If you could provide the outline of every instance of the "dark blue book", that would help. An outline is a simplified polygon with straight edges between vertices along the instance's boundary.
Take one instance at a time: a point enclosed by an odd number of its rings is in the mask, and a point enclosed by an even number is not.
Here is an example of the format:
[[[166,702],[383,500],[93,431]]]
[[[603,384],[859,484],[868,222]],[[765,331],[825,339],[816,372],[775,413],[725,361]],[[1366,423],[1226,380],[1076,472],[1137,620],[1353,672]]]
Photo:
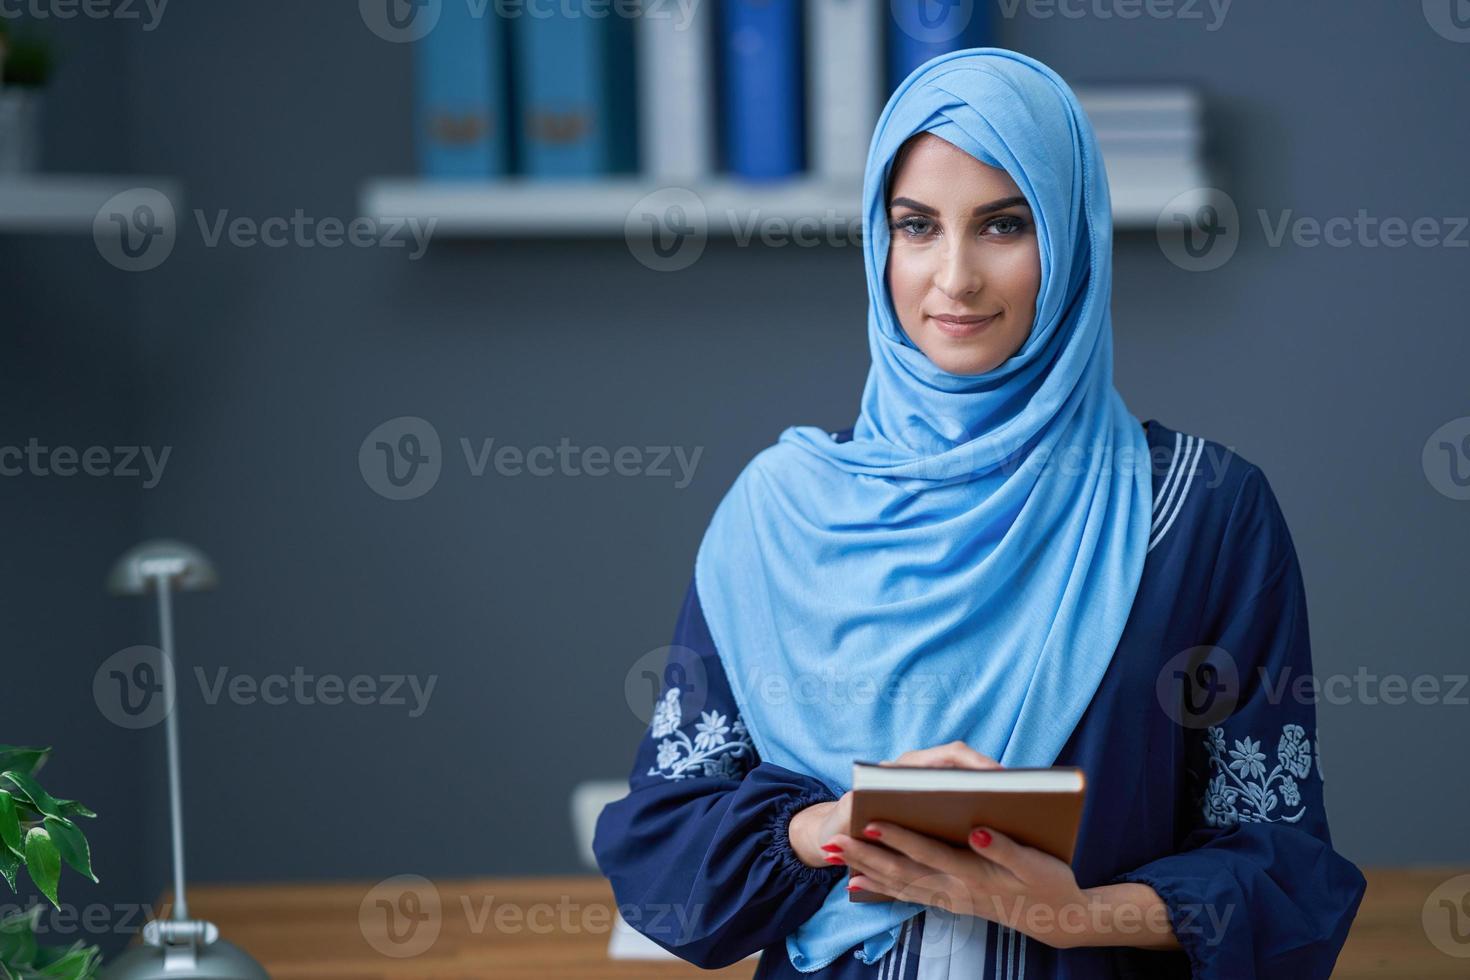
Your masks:
[[[757,180],[790,177],[803,169],[803,100],[801,8],[799,0],[726,0],[721,4],[719,37],[723,66],[721,101],[724,119],[725,168],[734,176]]]
[[[636,79],[634,73],[632,19],[612,13],[601,17],[588,16],[585,10],[548,5],[545,11],[515,18],[513,58],[517,85],[517,115],[522,169],[532,177],[580,177],[632,171],[636,162],[637,133],[635,127]]]
[[[415,145],[421,174],[432,177],[482,177],[505,174],[509,165],[507,113],[508,107],[504,28],[492,5],[485,5],[482,16],[475,16],[474,5],[463,2],[444,3],[437,23],[415,46]]]
[[[935,57],[953,50],[994,45],[994,39],[989,13],[991,0],[890,0],[888,25],[889,91],[896,87],[916,68]]]

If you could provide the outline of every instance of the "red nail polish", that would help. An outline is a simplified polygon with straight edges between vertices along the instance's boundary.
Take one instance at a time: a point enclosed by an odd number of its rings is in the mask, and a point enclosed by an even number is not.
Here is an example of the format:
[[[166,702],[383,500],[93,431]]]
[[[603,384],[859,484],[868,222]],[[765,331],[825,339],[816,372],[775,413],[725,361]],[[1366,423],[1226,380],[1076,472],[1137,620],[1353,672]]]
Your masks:
[[[847,888],[848,892],[861,891],[862,890],[861,886],[853,885],[848,885]]]
[[[840,845],[832,844],[822,844],[820,849],[830,852],[839,853],[843,850]]]
[[[864,831],[865,835],[872,838],[881,838],[881,832],[876,828],[866,828]]]
[[[845,859],[838,855],[828,854],[825,859],[829,863],[845,863]]]
[[[992,841],[991,835],[986,831],[982,829],[977,829],[972,833],[971,838],[977,846],[983,848],[988,846]]]

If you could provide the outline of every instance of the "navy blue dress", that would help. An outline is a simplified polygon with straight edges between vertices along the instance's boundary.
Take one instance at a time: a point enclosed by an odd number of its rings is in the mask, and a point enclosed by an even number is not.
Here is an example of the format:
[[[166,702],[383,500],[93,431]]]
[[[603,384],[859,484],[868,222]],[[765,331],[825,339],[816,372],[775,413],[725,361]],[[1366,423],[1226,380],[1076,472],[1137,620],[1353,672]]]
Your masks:
[[[1136,598],[1110,667],[1056,764],[1082,767],[1088,788],[1073,868],[1081,888],[1134,880],[1151,886],[1165,903],[1182,950],[1162,951],[1128,947],[1057,949],[996,923],[968,917],[966,954],[951,953],[941,929],[956,932],[954,918],[932,909],[906,921],[892,950],[871,966],[856,958],[858,946],[815,973],[801,974],[789,962],[784,939],[820,907],[831,889],[845,887],[845,867],[803,865],[785,836],[790,818],[801,808],[837,797],[822,780],[760,760],[744,727],[691,581],[672,640],[704,669],[696,718],[685,714],[687,689],[672,658],[653,722],[638,746],[627,797],[606,807],[598,819],[593,849],[625,919],[657,944],[701,968],[719,968],[759,951],[758,980],[987,978],[1288,977],[1328,977],[1365,890],[1364,877],[1332,847],[1324,805],[1313,700],[1293,695],[1295,679],[1312,672],[1304,591],[1296,553],[1280,508],[1261,469],[1217,443],[1166,428],[1151,418],[1146,426],[1152,460],[1155,507],[1149,549]]]

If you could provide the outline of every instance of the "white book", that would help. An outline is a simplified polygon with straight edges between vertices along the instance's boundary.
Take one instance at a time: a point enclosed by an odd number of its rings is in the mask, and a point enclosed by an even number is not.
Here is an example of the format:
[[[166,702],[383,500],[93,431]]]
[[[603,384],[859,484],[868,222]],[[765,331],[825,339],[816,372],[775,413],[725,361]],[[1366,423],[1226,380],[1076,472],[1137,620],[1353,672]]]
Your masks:
[[[647,176],[666,181],[692,181],[706,176],[714,170],[715,102],[711,3],[687,3],[674,0],[643,0],[636,32],[636,54],[638,77],[638,121],[641,169]]]
[[[868,147],[883,101],[884,69],[882,23],[888,5],[880,0],[807,0],[806,42],[808,65],[808,169],[820,176],[842,179],[862,178]]]

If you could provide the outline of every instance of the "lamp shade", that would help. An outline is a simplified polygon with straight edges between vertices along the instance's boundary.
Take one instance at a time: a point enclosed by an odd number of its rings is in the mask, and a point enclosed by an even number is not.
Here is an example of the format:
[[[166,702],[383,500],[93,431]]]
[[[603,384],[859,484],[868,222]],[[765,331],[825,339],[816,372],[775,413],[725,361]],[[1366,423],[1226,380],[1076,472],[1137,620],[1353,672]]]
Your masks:
[[[173,589],[180,591],[200,591],[214,588],[217,584],[217,575],[212,562],[198,548],[173,540],[160,539],[144,542],[135,546],[118,559],[108,575],[107,590],[114,595],[142,595],[152,591],[157,581],[161,578],[169,579]]]

